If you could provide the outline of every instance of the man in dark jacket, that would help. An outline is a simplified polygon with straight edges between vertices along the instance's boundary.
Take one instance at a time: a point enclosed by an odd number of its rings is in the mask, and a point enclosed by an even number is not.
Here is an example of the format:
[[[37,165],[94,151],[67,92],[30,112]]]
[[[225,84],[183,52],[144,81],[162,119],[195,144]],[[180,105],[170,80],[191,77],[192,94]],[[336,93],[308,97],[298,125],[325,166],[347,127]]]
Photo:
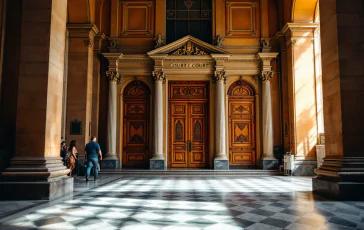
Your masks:
[[[87,160],[86,180],[87,181],[89,181],[89,179],[92,166],[94,170],[94,180],[98,180],[99,179],[98,174],[98,159],[102,160],[102,153],[100,147],[100,145],[96,142],[96,138],[94,135],[92,138],[91,136],[91,140],[85,147],[85,152]]]

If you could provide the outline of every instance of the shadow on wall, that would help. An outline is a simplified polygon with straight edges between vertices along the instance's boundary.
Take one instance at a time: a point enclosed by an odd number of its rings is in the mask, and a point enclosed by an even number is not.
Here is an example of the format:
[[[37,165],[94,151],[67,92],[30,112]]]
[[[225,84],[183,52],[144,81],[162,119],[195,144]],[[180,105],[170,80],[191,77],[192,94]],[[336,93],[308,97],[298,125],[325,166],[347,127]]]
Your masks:
[[[10,160],[12,156],[13,155],[9,153],[11,152],[4,149],[0,149],[0,172],[1,172],[7,167],[8,167]]]

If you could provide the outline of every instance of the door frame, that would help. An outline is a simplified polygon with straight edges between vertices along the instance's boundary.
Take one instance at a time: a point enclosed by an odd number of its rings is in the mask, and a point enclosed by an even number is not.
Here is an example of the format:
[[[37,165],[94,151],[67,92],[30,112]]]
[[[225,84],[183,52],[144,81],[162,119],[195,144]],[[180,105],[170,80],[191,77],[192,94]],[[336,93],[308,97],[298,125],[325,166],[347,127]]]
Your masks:
[[[171,157],[172,155],[171,151],[172,149],[172,142],[171,138],[172,132],[172,128],[171,124],[173,116],[172,115],[171,106],[173,102],[184,102],[188,104],[196,102],[202,102],[206,104],[205,120],[204,124],[206,124],[206,136],[204,137],[205,145],[205,167],[202,168],[210,168],[210,148],[209,144],[210,136],[210,130],[209,126],[210,118],[210,81],[200,80],[168,80],[167,107],[168,114],[167,124],[167,128],[169,136],[167,139],[167,168],[190,168],[188,167],[172,167]],[[191,99],[184,98],[176,99],[171,99],[171,89],[172,85],[181,84],[188,84],[188,83],[192,84],[196,83],[205,84],[206,94],[205,98]]]

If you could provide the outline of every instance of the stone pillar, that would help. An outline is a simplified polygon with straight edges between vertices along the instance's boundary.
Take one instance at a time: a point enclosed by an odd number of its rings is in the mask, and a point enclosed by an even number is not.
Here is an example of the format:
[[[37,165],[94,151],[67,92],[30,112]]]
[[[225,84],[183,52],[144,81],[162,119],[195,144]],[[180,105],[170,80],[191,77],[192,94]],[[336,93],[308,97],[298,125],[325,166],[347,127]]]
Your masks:
[[[0,198],[5,199],[25,200],[50,199],[62,196],[73,191],[73,178],[66,177],[69,171],[63,164],[60,157],[61,120],[62,112],[63,80],[67,6],[67,0],[44,0],[35,4],[31,1],[22,1],[22,7],[20,49],[22,56],[19,66],[13,68],[19,68],[18,91],[17,101],[15,157],[11,159],[10,166],[1,173],[0,192]],[[38,15],[42,15],[41,20]]]
[[[165,83],[166,77],[162,70],[157,70],[152,72],[153,78],[155,85],[154,108],[154,136],[154,149],[152,158],[150,160],[150,170],[165,170],[165,162],[163,150],[163,95],[162,97],[163,91],[163,84]]]
[[[319,4],[321,18],[320,25],[322,45],[322,68],[323,90],[324,123],[325,133],[325,157],[320,168],[316,170],[317,176],[312,182],[313,192],[324,196],[342,200],[364,200],[364,153],[363,149],[364,129],[364,122],[363,118],[364,106],[364,70],[363,66],[364,60],[364,51],[361,47],[363,38],[364,25],[359,22],[364,20],[364,1],[354,1],[349,4],[344,0],[320,0]],[[353,39],[347,34],[357,34],[359,39]]]
[[[101,168],[106,169],[120,169],[120,161],[117,155],[116,150],[116,141],[117,135],[116,131],[117,125],[117,85],[121,80],[121,76],[118,71],[118,64],[119,60],[122,56],[122,54],[108,53],[103,54],[109,61],[109,69],[106,73],[109,83],[108,107],[107,128],[107,140],[106,153],[102,162],[101,163]]]
[[[91,126],[91,135],[94,136],[98,136],[99,116],[99,109],[100,87],[100,69],[101,59],[103,58],[101,54],[103,47],[103,42],[106,38],[104,34],[100,33],[95,36],[94,40],[93,65],[93,70],[92,91],[92,105]]]
[[[94,44],[94,38],[98,31],[97,27],[92,24],[68,24],[67,28],[69,32],[69,51],[67,89],[66,127],[66,140],[68,145],[71,140],[76,140],[79,153],[80,161],[83,161],[84,157],[83,151],[84,147],[90,140],[91,135],[90,128],[91,127],[92,103],[93,64],[94,54],[93,48]],[[71,133],[71,122],[81,122],[81,130],[80,134],[76,133]]]
[[[293,175],[300,176],[314,176],[314,170],[317,166],[316,156],[316,152],[315,148],[318,140],[317,117],[316,86],[314,44],[314,32],[317,27],[317,23],[287,23],[280,33],[285,36],[286,45],[286,62],[288,69],[287,76],[289,116],[290,144],[290,149],[295,155],[295,167],[293,171]]]
[[[262,62],[261,70],[262,92],[262,110],[263,144],[263,154],[261,160],[261,165],[264,170],[271,170],[278,169],[278,160],[274,157],[273,148],[273,131],[272,110],[271,87],[271,80],[273,76],[273,71],[271,70],[271,66],[270,61],[278,55],[278,53],[259,53],[258,56]]]
[[[227,138],[226,133],[226,127],[225,104],[225,82],[227,78],[225,70],[217,70],[214,74],[213,80],[216,84],[215,115],[215,141],[216,145],[214,163],[214,170],[229,170],[229,162],[228,158],[226,154],[226,142]]]

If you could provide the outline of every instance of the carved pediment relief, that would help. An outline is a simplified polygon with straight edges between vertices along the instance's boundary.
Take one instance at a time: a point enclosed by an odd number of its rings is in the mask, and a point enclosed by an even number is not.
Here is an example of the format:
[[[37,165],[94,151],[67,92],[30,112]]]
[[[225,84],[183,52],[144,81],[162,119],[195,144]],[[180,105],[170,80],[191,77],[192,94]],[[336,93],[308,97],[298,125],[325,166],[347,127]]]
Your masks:
[[[224,50],[202,41],[189,35],[169,44],[156,49],[149,52],[148,53],[149,56],[153,55],[164,54],[173,56],[182,55],[199,55],[222,54],[230,54],[230,53]]]
[[[209,53],[203,50],[202,50],[193,44],[189,41],[185,44],[185,45],[178,49],[169,53],[169,55],[209,55]]]

